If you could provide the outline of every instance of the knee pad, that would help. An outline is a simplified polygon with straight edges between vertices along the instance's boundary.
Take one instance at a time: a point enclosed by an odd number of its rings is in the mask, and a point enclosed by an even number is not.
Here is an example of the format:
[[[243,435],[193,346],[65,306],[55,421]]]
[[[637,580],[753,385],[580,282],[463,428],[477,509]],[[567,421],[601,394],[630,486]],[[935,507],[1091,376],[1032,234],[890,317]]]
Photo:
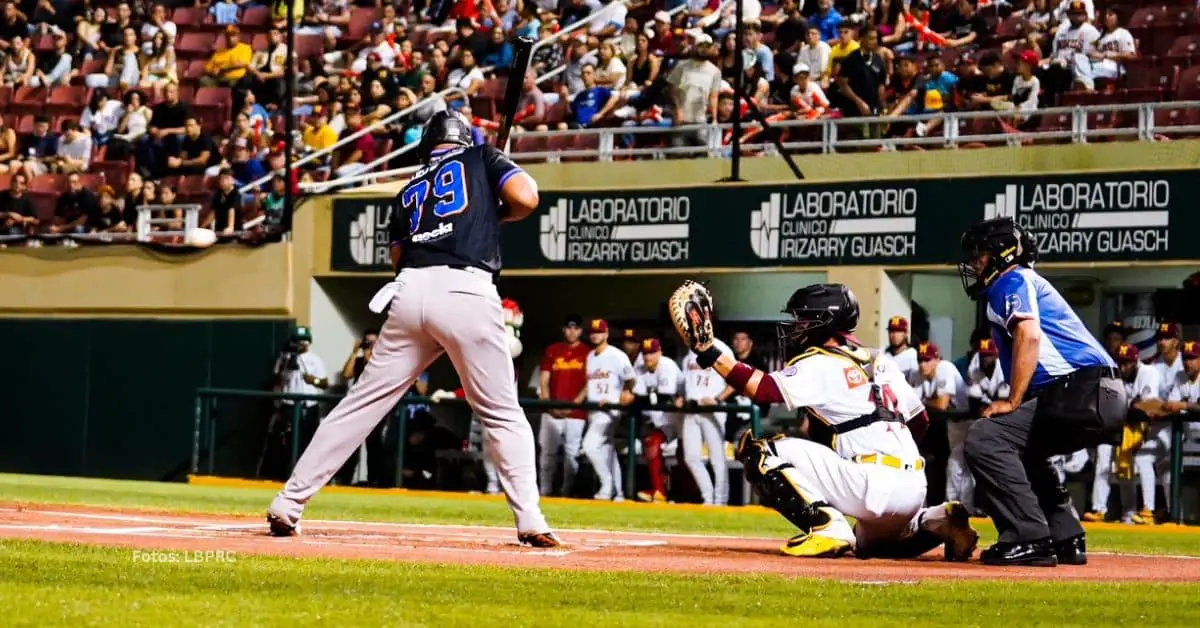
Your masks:
[[[759,496],[762,505],[774,509],[799,529],[806,533],[820,529],[830,523],[831,517],[821,509],[830,505],[820,501],[809,501],[795,484],[787,476],[788,472],[796,472],[791,464],[785,463],[759,473],[751,473],[746,466],[746,476],[753,489]]]

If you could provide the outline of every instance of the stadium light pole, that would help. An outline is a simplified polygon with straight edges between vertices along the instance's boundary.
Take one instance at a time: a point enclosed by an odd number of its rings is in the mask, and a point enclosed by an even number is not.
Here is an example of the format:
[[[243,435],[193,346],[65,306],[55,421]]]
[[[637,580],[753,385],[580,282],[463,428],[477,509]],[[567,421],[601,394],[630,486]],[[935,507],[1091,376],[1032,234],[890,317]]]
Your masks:
[[[286,5],[286,45],[288,52],[284,75],[285,85],[283,105],[285,120],[284,169],[285,187],[282,223],[283,233],[290,234],[292,227],[295,198],[293,186],[293,141],[295,124],[294,115],[294,90],[296,79],[295,39],[294,34],[295,27],[294,0],[284,0]]]

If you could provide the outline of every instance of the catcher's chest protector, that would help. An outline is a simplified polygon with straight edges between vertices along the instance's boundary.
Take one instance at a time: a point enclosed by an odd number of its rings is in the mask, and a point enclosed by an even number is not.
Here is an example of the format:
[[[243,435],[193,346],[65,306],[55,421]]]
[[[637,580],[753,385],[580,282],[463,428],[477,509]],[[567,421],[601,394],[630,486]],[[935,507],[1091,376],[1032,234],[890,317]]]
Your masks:
[[[861,371],[871,387],[870,394],[876,410],[851,420],[835,424],[827,420],[815,409],[808,407],[802,409],[802,416],[809,418],[809,439],[835,449],[837,435],[859,429],[880,421],[904,422],[904,418],[899,412],[888,408],[880,388],[874,381],[874,361],[879,354],[878,350],[859,347],[841,347],[817,347],[811,348],[789,362],[790,365],[809,357],[822,354],[836,356],[851,362]]]

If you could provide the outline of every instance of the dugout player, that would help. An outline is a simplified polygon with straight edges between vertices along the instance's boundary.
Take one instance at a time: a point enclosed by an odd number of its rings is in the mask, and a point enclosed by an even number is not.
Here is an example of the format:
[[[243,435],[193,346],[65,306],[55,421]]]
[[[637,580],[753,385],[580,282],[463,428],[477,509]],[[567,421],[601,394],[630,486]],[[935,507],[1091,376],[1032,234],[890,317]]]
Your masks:
[[[395,199],[390,219],[391,259],[398,276],[375,295],[370,306],[373,312],[390,311],[364,373],[322,423],[283,488],[266,511],[272,535],[294,535],[306,503],[323,486],[426,368],[443,353],[448,355],[459,376],[473,411],[485,426],[502,488],[514,513],[519,542],[539,548],[562,545],[540,511],[533,432],[519,404],[504,314],[494,281],[501,267],[500,224],[526,218],[538,205],[537,182],[498,150],[486,145],[474,145],[471,125],[459,113],[436,112],[426,124],[418,149],[423,164]]]
[[[662,355],[661,341],[656,338],[645,338],[641,344],[641,360],[633,368],[637,379],[633,392],[635,396],[644,397],[650,405],[675,403],[679,396],[683,378],[680,367],[672,360]],[[650,483],[650,489],[636,493],[637,500],[644,502],[667,502],[665,475],[665,466],[662,456],[662,446],[681,435],[682,419],[678,412],[651,410],[644,413],[651,423],[649,431],[643,440],[643,447]]]
[[[887,327],[889,345],[886,350],[887,354],[894,360],[906,379],[910,379],[918,368],[918,357],[916,349],[910,346],[909,325],[908,320],[901,316],[894,316],[889,319]]]
[[[792,319],[780,324],[777,331],[783,356],[793,356],[784,369],[769,374],[740,362],[705,335],[712,332],[703,312],[707,306],[711,313],[711,296],[700,284],[686,283],[671,297],[672,318],[702,367],[712,367],[735,392],[748,396],[756,403],[784,403],[790,411],[802,410],[809,418],[811,440],[771,435],[756,439],[748,431],[742,435],[735,453],[762,504],[776,510],[801,530],[781,550],[790,556],[833,557],[853,550],[860,556],[912,558],[945,542],[947,559],[964,560],[973,552],[978,536],[970,527],[967,510],[957,502],[924,507],[927,486],[913,428],[918,439],[929,423],[924,408],[894,362],[883,353],[863,348],[851,334],[859,319],[859,305],[853,293],[842,284],[816,284],[795,291],[782,311]],[[845,516],[855,518],[853,529]],[[695,295],[685,300],[680,293]]]
[[[1036,242],[1009,217],[980,221],[965,232],[961,238],[962,260],[958,266],[966,293],[974,300],[985,300],[987,318],[1009,388],[1008,398],[991,401],[967,435],[965,455],[982,500],[981,507],[991,516],[999,532],[998,542],[982,553],[985,564],[1049,566],[1086,563],[1084,532],[1074,513],[1069,496],[1050,463],[1050,456],[1068,454],[1085,447],[1119,443],[1127,409],[1125,388],[1113,361],[1054,287],[1031,268],[1037,260]]]
[[[558,409],[542,413],[539,431],[540,459],[540,488],[542,496],[553,494],[555,472],[559,459],[559,449],[562,448],[562,476],[561,495],[570,497],[579,465],[579,458],[587,414],[582,410]],[[562,328],[563,340],[546,347],[540,367],[539,400],[574,401],[587,384],[585,365],[590,348],[581,341],[582,319],[579,315],[573,314],[566,317]]]

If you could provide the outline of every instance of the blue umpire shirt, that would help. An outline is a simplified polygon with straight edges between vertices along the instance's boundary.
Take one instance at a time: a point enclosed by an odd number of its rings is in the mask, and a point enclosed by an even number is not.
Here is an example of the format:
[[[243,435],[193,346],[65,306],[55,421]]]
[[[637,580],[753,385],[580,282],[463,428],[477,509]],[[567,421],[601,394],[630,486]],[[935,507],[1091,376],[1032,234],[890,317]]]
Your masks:
[[[1033,320],[1037,322],[1042,333],[1037,364],[1029,388],[1030,392],[1038,391],[1057,379],[1083,368],[1098,366],[1116,368],[1113,360],[1088,330],[1058,291],[1045,279],[1029,268],[1019,267],[1000,275],[986,290],[987,316],[994,340],[998,346],[1000,364],[1006,380],[1011,382],[1012,332],[1013,325],[1022,320]]]

